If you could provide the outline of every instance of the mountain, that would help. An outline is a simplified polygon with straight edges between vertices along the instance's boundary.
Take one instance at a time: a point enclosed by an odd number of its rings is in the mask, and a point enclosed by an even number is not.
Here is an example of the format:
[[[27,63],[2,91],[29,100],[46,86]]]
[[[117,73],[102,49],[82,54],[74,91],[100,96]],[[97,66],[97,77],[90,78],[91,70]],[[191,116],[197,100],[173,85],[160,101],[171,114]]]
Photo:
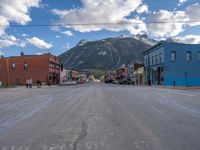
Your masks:
[[[164,41],[167,42],[180,43],[184,43],[178,40],[179,39],[172,38],[168,38]]]
[[[59,58],[61,59],[61,63],[66,67],[71,67],[80,70],[102,70],[113,69],[131,60],[143,61],[143,52],[149,48],[151,47],[151,45],[139,39],[128,37],[118,37],[116,38],[109,38],[97,41],[93,41],[81,40],[76,46],[60,55]]]
[[[147,44],[152,46],[158,43],[159,42],[153,39],[148,37],[146,34],[141,34],[143,35],[137,34],[139,35],[135,35],[134,38],[143,42]]]

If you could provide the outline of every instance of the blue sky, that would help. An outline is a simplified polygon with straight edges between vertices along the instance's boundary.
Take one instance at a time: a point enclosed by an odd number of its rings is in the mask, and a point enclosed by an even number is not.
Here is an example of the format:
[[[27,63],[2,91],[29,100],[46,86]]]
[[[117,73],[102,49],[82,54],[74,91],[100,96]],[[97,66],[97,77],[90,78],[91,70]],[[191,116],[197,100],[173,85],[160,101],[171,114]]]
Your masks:
[[[149,37],[157,39],[165,39],[171,37],[186,43],[191,43],[195,44],[200,42],[200,17],[198,17],[200,13],[200,3],[196,0],[149,0],[115,0],[117,1],[109,0],[61,0],[57,1],[41,0],[1,0],[0,5],[0,54],[4,54],[6,56],[13,56],[18,55],[23,50],[25,54],[39,54],[47,52],[50,52],[55,55],[58,55],[66,51],[77,44],[81,39],[93,40],[97,40],[109,37],[116,37],[121,35],[132,36],[139,34],[147,34]],[[30,27],[26,25],[47,24],[74,24],[72,23],[80,24],[80,26],[61,26],[57,28],[49,27]],[[119,25],[94,25],[90,26],[82,25],[81,24],[100,23],[124,23],[124,22],[129,24]],[[146,22],[171,22],[168,24],[147,24]],[[13,27],[13,25],[20,25],[20,27]],[[184,21],[186,22],[176,23],[179,21]],[[199,21],[195,23],[191,21]]]

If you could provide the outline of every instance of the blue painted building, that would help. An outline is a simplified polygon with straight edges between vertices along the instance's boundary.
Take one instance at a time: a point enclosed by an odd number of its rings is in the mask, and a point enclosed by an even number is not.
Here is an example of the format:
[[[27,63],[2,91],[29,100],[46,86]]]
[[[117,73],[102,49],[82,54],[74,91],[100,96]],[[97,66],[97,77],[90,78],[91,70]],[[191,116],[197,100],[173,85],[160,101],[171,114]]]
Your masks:
[[[161,42],[144,52],[144,60],[145,78],[145,82],[146,84],[150,83],[156,85],[165,85],[170,86],[174,85],[181,86],[200,86],[200,44],[186,44],[170,42]]]

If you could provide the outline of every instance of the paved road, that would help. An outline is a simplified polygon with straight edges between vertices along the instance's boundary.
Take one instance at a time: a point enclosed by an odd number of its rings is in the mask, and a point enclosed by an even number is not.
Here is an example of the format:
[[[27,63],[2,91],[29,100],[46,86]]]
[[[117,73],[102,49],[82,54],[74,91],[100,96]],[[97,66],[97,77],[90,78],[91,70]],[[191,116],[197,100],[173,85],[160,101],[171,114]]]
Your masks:
[[[40,89],[30,89],[20,88],[4,90],[0,90],[0,149],[3,150],[200,150],[200,92],[196,91],[179,90],[147,87],[140,87],[97,84],[83,85],[68,87],[47,87]]]

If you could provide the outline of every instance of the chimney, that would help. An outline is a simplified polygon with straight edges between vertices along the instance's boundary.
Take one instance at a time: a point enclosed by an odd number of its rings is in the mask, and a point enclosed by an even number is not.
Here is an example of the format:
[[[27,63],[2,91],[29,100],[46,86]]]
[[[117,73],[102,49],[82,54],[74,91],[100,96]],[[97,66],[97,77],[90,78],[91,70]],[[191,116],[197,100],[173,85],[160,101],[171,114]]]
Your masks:
[[[24,55],[23,49],[20,54],[21,56],[25,56]]]
[[[0,55],[0,58],[4,58],[4,55]]]

